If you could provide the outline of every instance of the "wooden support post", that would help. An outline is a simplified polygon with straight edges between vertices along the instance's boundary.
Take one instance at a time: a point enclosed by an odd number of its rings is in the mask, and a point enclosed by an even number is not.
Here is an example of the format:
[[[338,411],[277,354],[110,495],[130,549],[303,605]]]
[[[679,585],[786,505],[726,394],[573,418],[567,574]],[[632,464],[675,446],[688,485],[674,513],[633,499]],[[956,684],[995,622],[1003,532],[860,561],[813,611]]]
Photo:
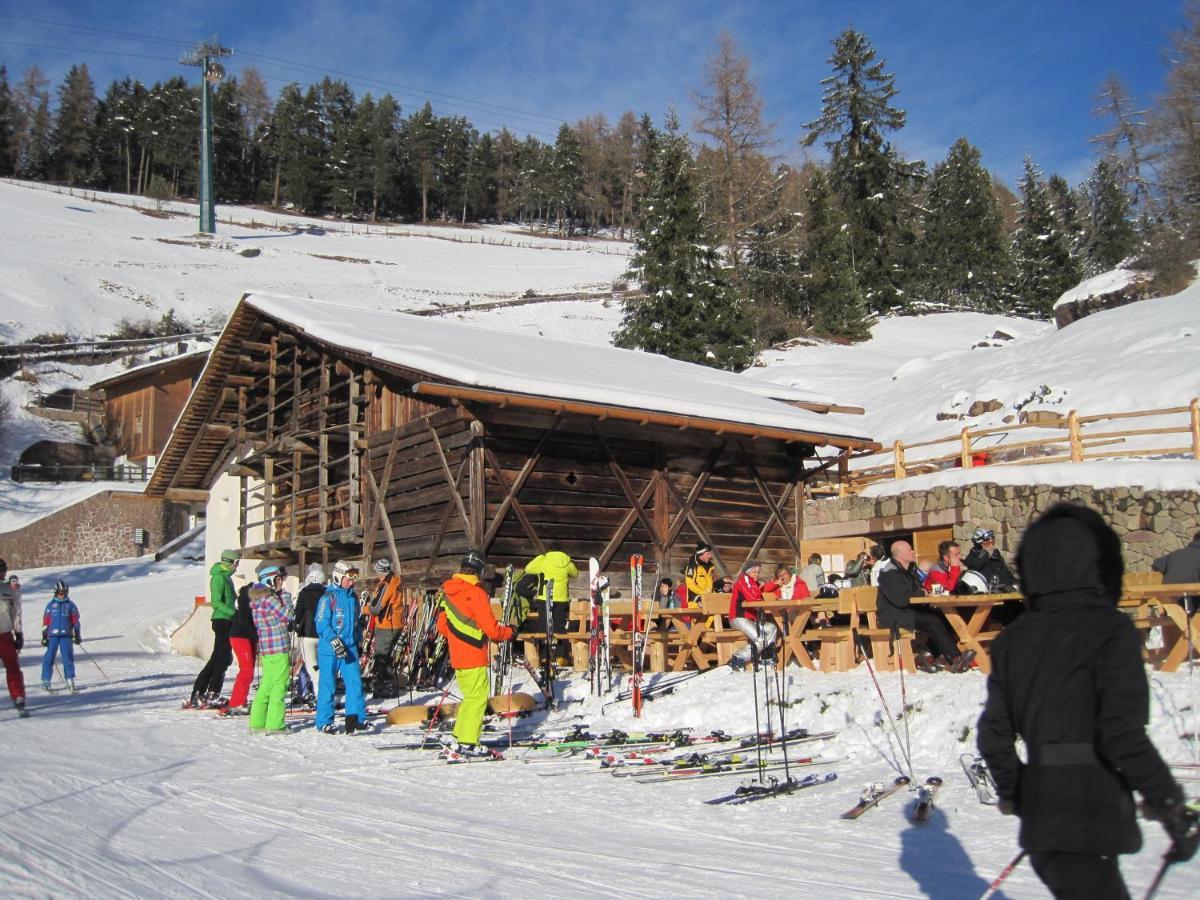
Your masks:
[[[290,539],[294,540],[298,537],[297,526],[298,522],[297,509],[300,492],[301,479],[300,470],[302,462],[302,454],[300,450],[294,450],[293,455],[292,483]],[[323,562],[327,562],[327,553],[323,553]]]
[[[972,467],[973,461],[971,451],[971,440],[968,426],[964,426],[961,432],[960,464],[963,469],[968,469]]]
[[[320,360],[320,386],[318,399],[318,517],[320,534],[325,536],[329,532],[328,507],[329,478],[328,463],[329,459],[328,418],[329,393],[331,382],[329,356],[323,353]]]
[[[451,501],[456,505],[463,523],[464,531],[467,535],[469,540],[473,537],[471,520],[459,493],[459,480],[452,475],[447,458],[438,435],[433,426],[427,423],[427,428],[431,436],[433,444],[439,458],[451,495]],[[463,460],[464,465],[470,461],[470,455],[466,454]]]
[[[898,480],[906,478],[905,458],[904,443],[900,440],[896,440],[893,447],[894,459],[894,478]]]
[[[669,532],[670,524],[669,493],[666,487],[669,478],[668,455],[661,442],[655,442],[656,469],[660,475],[658,484],[653,495],[653,515],[657,534],[666,536]],[[665,539],[655,550],[655,568],[660,577],[670,569],[670,548]]]
[[[349,469],[348,486],[351,493],[348,499],[349,506],[347,524],[352,528],[358,527],[364,519],[361,514],[366,492],[363,489],[361,454],[354,452],[354,443],[357,438],[366,436],[362,407],[359,401],[362,390],[360,376],[351,374],[348,387],[348,435]],[[382,499],[386,499],[387,487],[382,485]],[[393,559],[393,565],[398,565],[398,561]]]
[[[248,492],[248,480],[246,476],[242,476],[239,481],[239,524],[238,531],[239,535],[240,547],[244,547],[248,545],[247,534],[247,507],[249,499]]]
[[[807,483],[802,477],[803,464],[793,455],[791,459],[792,463],[791,483],[793,488],[792,494],[796,541],[797,547],[803,547],[805,501],[807,489]],[[795,564],[797,573],[805,563],[801,552],[796,558]]]
[[[1192,450],[1194,459],[1200,460],[1200,398],[1193,398],[1189,405]]]
[[[274,507],[273,498],[274,488],[273,484],[274,472],[274,459],[271,455],[264,458],[264,529],[263,542],[270,542],[278,538],[274,533]]]
[[[1068,426],[1070,449],[1070,456],[1071,462],[1081,462],[1083,459],[1083,447],[1080,428],[1079,418],[1077,410],[1071,410],[1068,415]]]
[[[470,459],[470,474],[468,486],[469,498],[469,539],[473,548],[481,548],[485,529],[486,497],[485,455],[486,445],[483,423],[475,418],[470,424],[472,439],[469,449]]]

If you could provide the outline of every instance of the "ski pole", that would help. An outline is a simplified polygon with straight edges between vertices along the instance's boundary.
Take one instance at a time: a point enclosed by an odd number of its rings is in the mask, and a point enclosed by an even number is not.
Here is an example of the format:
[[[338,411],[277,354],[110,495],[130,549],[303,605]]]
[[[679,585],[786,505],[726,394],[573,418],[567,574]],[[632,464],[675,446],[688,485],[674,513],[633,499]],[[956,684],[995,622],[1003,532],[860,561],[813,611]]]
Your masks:
[[[909,721],[909,707],[907,703],[905,672],[903,662],[899,657],[896,648],[900,638],[898,626],[893,626],[891,630],[892,649],[893,657],[897,660],[900,676],[900,682],[902,702],[902,712],[904,724],[906,756],[910,761],[911,770],[911,741]]]
[[[82,643],[78,645],[88,659],[97,669],[108,685],[113,683],[104,671],[95,660]]]
[[[1027,850],[1021,850],[1005,867],[991,883],[985,892],[981,895],[980,900],[987,900],[992,897],[1011,873],[1015,870],[1027,854]]]
[[[752,660],[756,666],[756,670],[752,675],[752,680],[754,703],[756,739],[756,752],[759,782],[764,783],[764,763],[762,753],[762,735],[757,683],[758,675],[757,671],[758,661],[758,655],[755,642],[751,640],[750,644]]]
[[[911,783],[915,785],[916,781],[911,759],[907,754],[901,740],[893,718],[887,703],[873,665],[869,657],[864,656],[864,660],[878,695],[900,751],[905,754],[905,760],[908,766]],[[853,638],[856,643],[858,639],[857,629],[852,629]]]
[[[1147,891],[1144,896],[1144,900],[1151,900],[1156,894],[1172,861],[1168,856],[1164,855],[1156,874]]]
[[[1195,689],[1192,632],[1192,598],[1189,594],[1183,598],[1185,615],[1187,622],[1187,640],[1189,673],[1188,677],[1191,700],[1193,724],[1192,733],[1192,751],[1193,761],[1200,761],[1200,755],[1198,755],[1197,712],[1197,701]]]

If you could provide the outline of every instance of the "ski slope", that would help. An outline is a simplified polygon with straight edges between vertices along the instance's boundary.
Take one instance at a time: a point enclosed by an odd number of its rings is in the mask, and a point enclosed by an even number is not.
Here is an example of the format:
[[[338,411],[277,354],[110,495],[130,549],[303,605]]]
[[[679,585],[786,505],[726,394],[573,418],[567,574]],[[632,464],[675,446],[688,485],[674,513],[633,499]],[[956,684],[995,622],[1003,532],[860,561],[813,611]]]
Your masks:
[[[707,807],[702,801],[731,791],[738,778],[649,786],[600,774],[541,777],[539,767],[517,761],[401,770],[433,754],[374,749],[398,738],[389,732],[346,738],[307,731],[285,736],[251,737],[245,722],[177,709],[201,663],[165,652],[166,637],[207,583],[203,567],[177,562],[127,562],[25,574],[24,616],[32,646],[22,655],[33,715],[25,721],[0,702],[0,897],[531,897],[976,897],[1015,853],[1016,821],[979,804],[958,767],[957,755],[970,747],[985,683],[981,674],[908,676],[912,754],[918,779],[937,773],[946,779],[932,822],[914,827],[904,815],[913,795],[902,793],[852,823],[837,817],[856,802],[862,782],[892,779],[901,770],[896,743],[865,670],[836,676],[789,669],[788,726],[841,732],[834,741],[802,747],[844,760],[800,772],[837,772],[838,781],[791,796],[739,807]],[[569,704],[546,725],[565,728],[584,721],[594,730],[687,727],[743,732],[755,729],[751,676],[724,670],[701,676],[647,705],[639,721],[624,702],[601,713],[597,700]],[[37,622],[54,578],[66,575],[81,611],[87,656],[78,654],[80,693],[44,695],[38,686]],[[1168,759],[1189,759],[1192,750],[1180,735],[1194,729],[1188,675],[1151,673],[1154,740]],[[1145,825],[1146,849],[1122,863],[1133,896],[1143,893],[1167,844],[1157,824]],[[1159,896],[1184,899],[1200,893],[1200,867],[1172,870]],[[1027,865],[1016,870],[1000,897],[1043,898],[1047,895]],[[890,709],[901,709],[898,678],[880,676]],[[567,696],[586,698],[586,685],[574,682]]]

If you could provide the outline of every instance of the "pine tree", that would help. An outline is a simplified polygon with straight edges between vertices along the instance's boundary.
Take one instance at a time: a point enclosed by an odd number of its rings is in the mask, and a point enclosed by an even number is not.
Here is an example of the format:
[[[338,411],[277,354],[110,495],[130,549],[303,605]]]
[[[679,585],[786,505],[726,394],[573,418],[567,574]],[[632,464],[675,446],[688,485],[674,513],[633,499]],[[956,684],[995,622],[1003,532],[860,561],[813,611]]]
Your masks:
[[[26,70],[13,94],[16,111],[16,133],[14,137],[17,177],[29,179],[47,178],[51,147],[50,143],[52,126],[48,89],[49,81],[36,65]]]
[[[356,215],[360,212],[365,199],[370,196],[372,181],[372,171],[371,132],[375,115],[375,103],[368,92],[362,97],[349,120],[336,129],[336,136],[333,140],[328,172],[330,205],[335,212],[342,216]]]
[[[822,116],[810,124],[803,144],[810,147],[822,134],[831,136],[825,143],[831,154],[830,180],[849,227],[857,283],[871,310],[884,311],[901,304],[911,263],[907,256],[915,242],[914,218],[915,168],[904,163],[884,137],[885,133],[902,128],[906,113],[892,104],[896,91],[893,74],[887,73],[865,35],[848,28],[834,42],[834,53],[829,59],[835,74],[824,81]]]
[[[1080,211],[1083,205],[1077,192],[1073,191],[1067,182],[1061,175],[1054,174],[1046,181],[1046,187],[1052,209],[1059,229],[1067,242],[1072,258],[1080,261],[1084,257],[1086,240],[1085,227]]]
[[[132,105],[135,89],[132,80],[127,79],[112,82],[97,107],[95,134],[96,147],[95,151],[98,185],[108,189],[132,193],[132,140],[133,134]]]
[[[1117,267],[1137,250],[1137,235],[1130,219],[1131,205],[1130,197],[1121,183],[1121,165],[1119,160],[1106,156],[1098,161],[1087,184],[1088,243],[1087,248],[1088,270],[1091,275]]]
[[[52,134],[52,165],[55,177],[71,185],[84,181],[90,169],[96,106],[94,86],[86,64],[71,67],[58,91],[59,104]]]
[[[435,190],[439,147],[439,128],[430,103],[426,102],[422,108],[412,114],[406,122],[404,130],[407,160],[420,193],[421,221],[426,223],[429,218],[429,204],[431,192]]]
[[[617,346],[639,349],[717,368],[739,370],[749,365],[755,355],[750,328],[739,298],[730,288],[701,218],[698,194],[686,138],[679,134],[677,121],[672,112],[660,144],[630,271],[640,282],[646,298],[627,306],[616,340]]]
[[[834,204],[827,175],[818,170],[812,176],[807,193],[807,234],[802,262],[807,272],[804,290],[805,304],[810,311],[814,330],[821,335],[859,339],[870,337],[870,325],[853,264],[853,250],[847,222]]]
[[[16,167],[17,110],[9,86],[6,67],[0,64],[0,177],[9,177],[15,173]]]
[[[558,233],[564,236],[573,232],[572,222],[580,203],[583,185],[583,175],[580,142],[575,130],[564,122],[559,129],[554,148],[553,198],[556,212]]]
[[[220,83],[212,95],[213,143],[213,174],[216,200],[228,202],[247,202],[253,199],[249,154],[249,135],[241,102],[242,93],[236,78],[229,78]]]
[[[1023,177],[1020,181],[1021,205],[1014,242],[1016,277],[1014,288],[1019,311],[1035,316],[1046,317],[1052,315],[1053,305],[1061,294],[1078,283],[1081,277],[1080,265],[1072,256],[1067,238],[1060,229],[1052,208],[1048,190],[1036,165],[1027,156]]]
[[[390,94],[384,94],[375,106],[369,134],[370,170],[370,214],[372,222],[377,220],[380,209],[394,200],[399,150],[399,127],[400,107]]]
[[[1003,228],[1003,216],[992,185],[991,175],[982,167],[980,151],[960,137],[951,148],[945,160],[935,166],[927,185],[924,237],[920,250],[922,281],[926,299],[974,309],[998,311],[1004,304],[1007,286],[1012,280],[1010,249]]]

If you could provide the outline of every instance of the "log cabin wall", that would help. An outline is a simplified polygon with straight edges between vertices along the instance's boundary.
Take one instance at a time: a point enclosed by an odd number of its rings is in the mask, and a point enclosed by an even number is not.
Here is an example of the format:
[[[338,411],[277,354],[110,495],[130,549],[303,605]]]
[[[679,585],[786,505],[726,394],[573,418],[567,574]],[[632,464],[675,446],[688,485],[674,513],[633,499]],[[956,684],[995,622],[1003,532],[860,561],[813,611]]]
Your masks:
[[[372,432],[366,442],[364,526],[364,556],[394,558],[410,588],[432,584],[452,573],[466,548],[482,546],[493,564],[520,566],[545,549],[561,549],[579,563],[595,555],[610,572],[622,571],[629,554],[645,554],[648,570],[677,580],[698,539],[715,544],[720,571],[733,575],[750,556],[766,564],[798,561],[797,489],[803,445],[715,436],[708,433],[478,405],[433,404],[402,395],[407,384],[383,375],[387,387],[374,392],[380,403],[393,407],[367,413],[368,423],[403,422],[395,427]],[[387,520],[376,515],[375,496],[381,497]]]

